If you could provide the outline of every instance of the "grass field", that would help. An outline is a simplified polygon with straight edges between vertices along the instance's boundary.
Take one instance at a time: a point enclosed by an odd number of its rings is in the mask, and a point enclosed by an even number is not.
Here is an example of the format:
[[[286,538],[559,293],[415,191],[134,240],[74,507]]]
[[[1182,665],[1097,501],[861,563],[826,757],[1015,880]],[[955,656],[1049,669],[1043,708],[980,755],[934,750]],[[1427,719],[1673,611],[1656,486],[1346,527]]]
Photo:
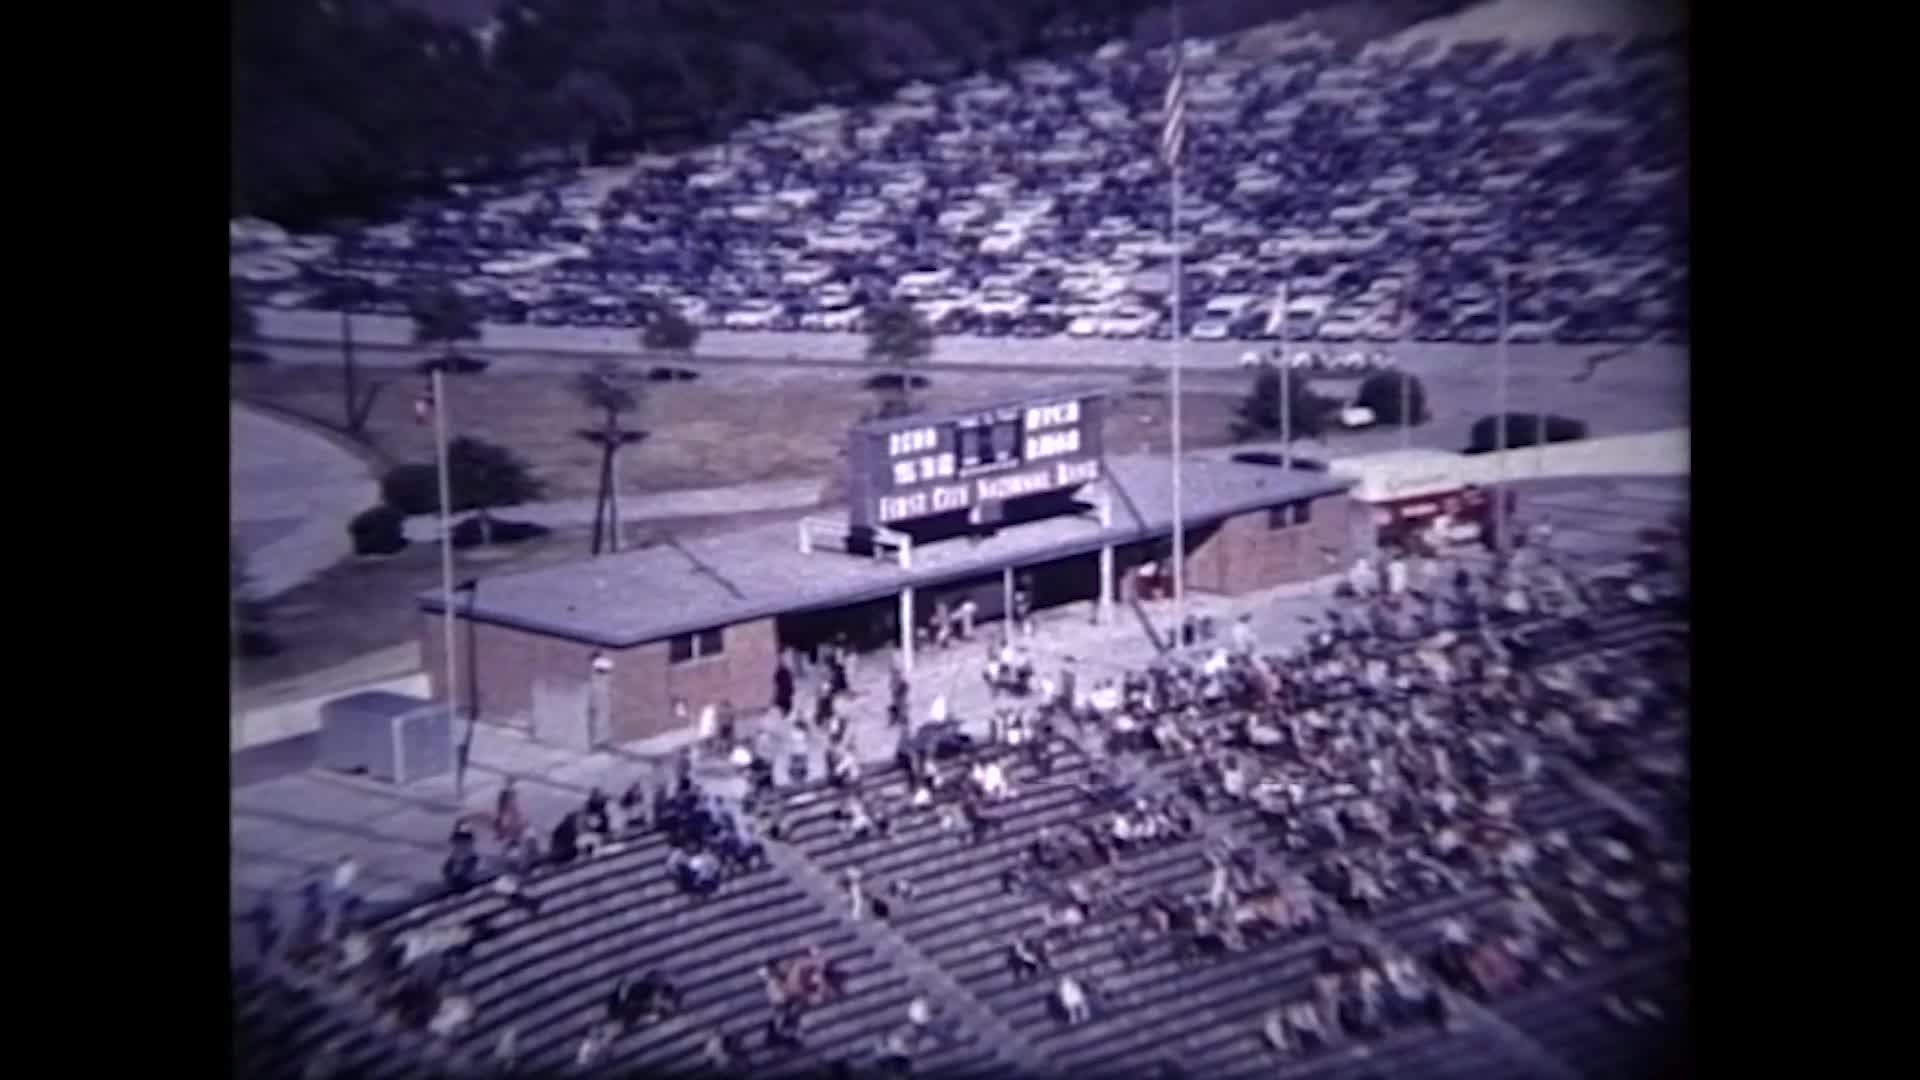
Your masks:
[[[638,492],[677,490],[809,477],[824,479],[839,469],[849,427],[874,407],[875,396],[861,387],[866,373],[836,370],[711,368],[698,382],[644,384],[644,403],[634,423],[649,438],[622,457],[622,490]],[[577,432],[594,419],[575,397],[568,374],[490,374],[447,378],[452,431],[506,446],[523,457],[544,485],[547,498],[592,497],[597,480],[597,453]],[[1125,376],[1081,378],[941,373],[917,397],[930,411],[1015,398],[1049,387],[1104,385],[1117,395],[1105,433],[1109,449],[1120,453],[1167,446],[1166,403],[1161,395],[1132,396]],[[342,374],[336,366],[242,368],[232,377],[237,395],[335,427],[343,424]],[[432,461],[432,427],[416,421],[412,404],[424,385],[421,377],[382,371],[366,375],[381,385],[362,441],[388,463]],[[1190,446],[1218,445],[1228,441],[1232,402],[1217,395],[1189,395],[1182,423]]]

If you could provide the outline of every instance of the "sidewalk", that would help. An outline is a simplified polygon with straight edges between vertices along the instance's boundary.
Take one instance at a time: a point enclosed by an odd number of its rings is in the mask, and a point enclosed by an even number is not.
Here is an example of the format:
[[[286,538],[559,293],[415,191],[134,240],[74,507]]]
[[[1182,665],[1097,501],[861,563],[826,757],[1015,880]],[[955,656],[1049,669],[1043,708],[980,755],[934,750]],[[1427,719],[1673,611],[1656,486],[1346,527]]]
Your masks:
[[[352,554],[347,525],[355,514],[379,502],[379,487],[368,465],[350,451],[314,431],[240,403],[230,404],[230,527],[246,560],[254,596],[265,599],[291,589]]]
[[[816,479],[770,481],[732,486],[648,493],[622,493],[618,504],[622,523],[684,517],[715,516],[810,508],[819,501],[823,485]],[[539,524],[553,529],[591,527],[594,517],[595,499],[581,498],[504,507],[493,513],[499,519]],[[408,540],[415,542],[437,542],[440,537],[439,519],[436,514],[408,517],[405,527]],[[468,517],[470,512],[461,512],[456,519]]]

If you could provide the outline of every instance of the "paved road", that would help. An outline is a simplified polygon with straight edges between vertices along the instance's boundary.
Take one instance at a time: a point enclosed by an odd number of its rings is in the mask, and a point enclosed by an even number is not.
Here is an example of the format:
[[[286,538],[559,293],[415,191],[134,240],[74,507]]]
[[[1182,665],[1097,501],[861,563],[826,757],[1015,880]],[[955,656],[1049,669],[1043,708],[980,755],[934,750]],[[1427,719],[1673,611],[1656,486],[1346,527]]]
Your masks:
[[[987,370],[1134,370],[1146,364],[1168,366],[1172,355],[1169,343],[1161,340],[1050,339],[942,337],[937,340],[932,364]],[[465,350],[492,357],[502,370],[537,370],[559,363],[583,364],[597,358],[638,356],[637,332],[623,329],[485,325],[481,341]],[[697,357],[703,363],[793,361],[863,366],[864,335],[848,333],[711,331],[702,334]],[[339,317],[332,313],[255,308],[265,352],[290,359],[338,360]],[[369,365],[403,366],[425,355],[412,345],[410,320],[393,316],[354,316],[354,335]],[[1331,352],[1390,348],[1403,364],[1417,371],[1465,368],[1492,359],[1492,345],[1420,342],[1390,346],[1362,343],[1322,346]],[[1188,342],[1183,345],[1183,363],[1197,371],[1237,371],[1241,355],[1264,344],[1240,341]],[[1578,364],[1588,356],[1618,351],[1617,346],[1540,343],[1509,346],[1514,369],[1520,370],[1544,359]],[[1687,348],[1679,344],[1646,344],[1632,350],[1668,366],[1685,369]]]
[[[247,561],[254,594],[262,599],[286,592],[352,553],[346,526],[354,515],[379,501],[378,483],[367,463],[339,443],[293,421],[236,402],[230,406],[230,526]]]

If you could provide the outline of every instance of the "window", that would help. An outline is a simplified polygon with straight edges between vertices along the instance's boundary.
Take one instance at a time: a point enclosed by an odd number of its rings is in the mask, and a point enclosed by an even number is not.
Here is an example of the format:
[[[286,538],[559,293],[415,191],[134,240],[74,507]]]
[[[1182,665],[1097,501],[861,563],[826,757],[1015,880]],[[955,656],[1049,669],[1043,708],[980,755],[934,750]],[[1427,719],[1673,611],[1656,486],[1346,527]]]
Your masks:
[[[720,655],[724,647],[723,631],[720,627],[689,634],[679,635],[669,640],[669,663],[679,664]]]

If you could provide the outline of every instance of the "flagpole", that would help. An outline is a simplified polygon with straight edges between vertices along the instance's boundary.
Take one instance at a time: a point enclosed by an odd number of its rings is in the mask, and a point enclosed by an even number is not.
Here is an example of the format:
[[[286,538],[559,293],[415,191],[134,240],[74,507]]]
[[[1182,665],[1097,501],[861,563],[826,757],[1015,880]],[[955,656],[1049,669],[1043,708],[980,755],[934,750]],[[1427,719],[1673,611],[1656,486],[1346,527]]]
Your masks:
[[[1280,287],[1281,312],[1280,317],[1280,369],[1278,374],[1280,422],[1280,434],[1282,442],[1282,467],[1288,470],[1292,468],[1291,449],[1291,398],[1288,326],[1290,319],[1290,288],[1291,266]]]
[[[448,403],[444,392],[443,373],[437,366],[431,373],[431,394],[434,415],[441,540],[441,572],[446,690],[451,725],[460,721],[458,664],[454,615],[454,605],[450,478],[447,431]],[[457,754],[455,774],[456,799],[463,799],[467,749]]]
[[[1173,642],[1179,646],[1185,626],[1185,550],[1182,471],[1183,439],[1182,381],[1183,359],[1183,262],[1181,238],[1181,161],[1184,139],[1183,39],[1178,0],[1170,4],[1175,95],[1168,103],[1171,179],[1170,235],[1172,244],[1171,363],[1170,388],[1171,460],[1172,546],[1174,606]]]
[[[1403,449],[1411,447],[1411,431],[1413,420],[1410,410],[1411,398],[1410,390],[1412,377],[1406,369],[1407,355],[1403,352],[1399,364],[1401,431],[1401,444]],[[1403,300],[1402,323],[1400,338],[1403,345],[1411,339],[1414,321],[1413,304],[1418,278],[1418,268],[1417,263],[1410,271],[1408,282]]]

